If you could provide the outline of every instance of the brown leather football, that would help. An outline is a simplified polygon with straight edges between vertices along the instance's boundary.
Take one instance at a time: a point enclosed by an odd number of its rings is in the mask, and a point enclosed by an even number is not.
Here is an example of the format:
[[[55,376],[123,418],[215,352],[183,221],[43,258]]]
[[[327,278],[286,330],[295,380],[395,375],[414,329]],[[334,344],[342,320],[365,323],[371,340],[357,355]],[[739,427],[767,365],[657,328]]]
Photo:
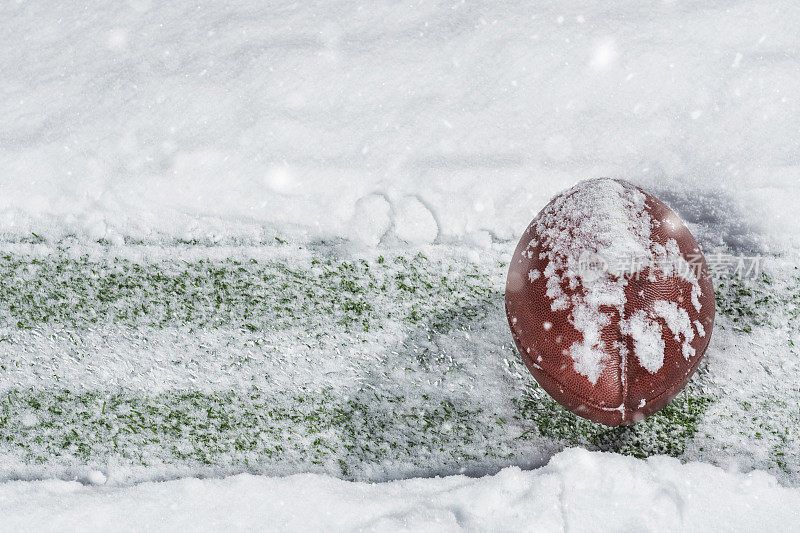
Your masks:
[[[714,290],[707,264],[694,237],[675,213],[661,201],[626,181],[603,178],[584,181],[554,197],[530,224],[519,243],[511,260],[506,287],[506,310],[513,337],[525,363],[539,384],[560,404],[577,415],[610,426],[632,424],[660,410],[681,391],[697,367],[710,340],[715,316]]]

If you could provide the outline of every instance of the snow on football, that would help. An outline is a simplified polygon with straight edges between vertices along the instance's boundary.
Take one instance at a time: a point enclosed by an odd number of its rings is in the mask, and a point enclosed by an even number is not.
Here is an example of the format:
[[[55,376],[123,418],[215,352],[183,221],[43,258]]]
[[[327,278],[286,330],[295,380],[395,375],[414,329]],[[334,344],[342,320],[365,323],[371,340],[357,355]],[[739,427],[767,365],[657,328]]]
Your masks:
[[[513,337],[529,370],[545,390],[566,408],[583,417],[612,427],[637,422],[661,409],[678,394],[694,372],[710,340],[715,311],[714,292],[708,268],[698,244],[679,217],[660,200],[625,181],[604,178],[584,181],[555,197],[532,222],[519,242],[509,269],[506,292],[506,309]]]

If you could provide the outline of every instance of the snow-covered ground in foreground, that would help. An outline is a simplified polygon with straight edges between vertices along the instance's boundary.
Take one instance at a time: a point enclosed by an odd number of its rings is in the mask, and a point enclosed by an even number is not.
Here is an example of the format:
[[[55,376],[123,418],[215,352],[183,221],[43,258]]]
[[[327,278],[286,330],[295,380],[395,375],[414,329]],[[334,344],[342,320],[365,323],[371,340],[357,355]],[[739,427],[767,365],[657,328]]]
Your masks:
[[[271,516],[320,521],[316,525],[496,528],[552,525],[553,529],[667,529],[676,522],[685,529],[792,529],[800,481],[800,300],[798,203],[800,199],[800,6],[795,2],[535,2],[99,2],[77,6],[70,2],[2,2],[0,10],[0,444],[0,527],[72,525],[77,528],[112,519],[114,528],[154,526],[175,503],[170,519],[209,529],[215,517],[245,527]],[[705,363],[671,407],[631,429],[607,430],[571,417],[537,388],[513,349],[503,313],[502,285],[508,258],[525,226],[551,196],[580,179],[605,175],[625,178],[661,197],[685,219],[707,253],[765,255],[765,276],[743,280],[716,278],[718,318]],[[572,445],[617,452],[651,459],[562,449]],[[382,480],[417,478],[369,486],[335,479]],[[227,477],[240,472],[290,477]],[[432,477],[461,472],[489,477]]]
[[[269,531],[464,531],[634,531],[639,532],[682,531],[771,532],[796,531],[800,520],[800,492],[781,487],[772,476],[761,473],[733,473],[701,463],[684,464],[673,458],[655,457],[646,461],[570,448],[553,457],[547,466],[527,472],[512,466],[492,476],[473,478],[462,476],[409,480],[372,484],[347,482],[310,473],[279,478],[243,475],[217,480],[188,479],[142,484],[127,488],[99,488],[66,481],[11,482],[0,486],[0,505],[3,511],[3,530],[80,531],[135,530],[160,531],[216,531],[230,528]]]

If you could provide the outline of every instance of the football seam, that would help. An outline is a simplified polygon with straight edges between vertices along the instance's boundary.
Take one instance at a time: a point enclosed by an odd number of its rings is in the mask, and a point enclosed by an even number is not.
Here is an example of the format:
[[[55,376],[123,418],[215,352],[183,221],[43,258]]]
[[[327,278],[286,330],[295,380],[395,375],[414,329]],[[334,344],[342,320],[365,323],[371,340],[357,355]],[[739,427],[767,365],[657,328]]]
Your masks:
[[[597,405],[590,401],[580,394],[576,392],[570,387],[566,385],[546,371],[538,364],[534,362],[530,354],[521,349],[521,343],[516,332],[513,325],[512,328],[512,336],[519,352],[522,356],[524,363],[526,358],[532,360],[530,364],[554,383],[563,389],[571,392],[575,398],[580,400],[586,405],[595,409],[603,411],[619,411],[619,407],[610,408]],[[535,347],[531,347],[531,351],[535,352],[540,358],[543,355]]]
[[[597,410],[609,412],[620,411],[620,407],[624,407],[626,403],[627,397],[623,394],[623,400],[621,405],[613,408],[600,406],[592,402],[547,372],[539,365],[534,363],[531,358],[531,364],[540,372],[545,375],[554,383],[565,390],[573,394],[575,398],[580,400],[586,405]],[[653,401],[660,399],[666,394],[670,393],[678,386],[682,387],[685,386],[685,381],[696,369],[700,362],[704,357],[705,351],[710,343],[710,334],[702,355],[698,357],[686,373],[674,384],[670,388],[666,389],[648,401],[646,405]],[[530,353],[527,354],[519,349],[519,343],[517,333],[512,329],[512,335],[517,346],[524,360],[526,356],[530,358]],[[530,347],[540,358],[542,355],[535,347]],[[630,409],[632,413],[639,409]],[[629,407],[624,409],[628,411]]]

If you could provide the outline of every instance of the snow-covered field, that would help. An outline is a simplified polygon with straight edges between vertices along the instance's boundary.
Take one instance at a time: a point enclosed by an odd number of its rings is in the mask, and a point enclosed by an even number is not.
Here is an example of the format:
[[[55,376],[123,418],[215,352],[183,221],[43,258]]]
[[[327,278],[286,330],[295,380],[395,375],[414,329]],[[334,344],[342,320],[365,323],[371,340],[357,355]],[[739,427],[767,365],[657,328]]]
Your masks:
[[[10,530],[49,529],[91,531],[123,530],[170,531],[198,530],[216,531],[228,529],[309,531],[340,530],[421,531],[680,531],[794,531],[800,521],[800,492],[777,485],[774,478],[762,473],[729,473],[702,463],[682,464],[673,458],[655,457],[644,461],[572,448],[556,455],[546,467],[526,472],[511,466],[494,475],[478,478],[459,476],[428,479],[419,478],[374,484],[348,482],[314,474],[297,474],[282,478],[242,475],[216,480],[184,479],[159,483],[148,482],[129,488],[88,488],[75,481],[17,481],[0,485],[0,502],[4,502],[4,527]]]
[[[130,2],[8,2],[0,5],[0,438],[0,529],[199,527],[279,528],[629,530],[800,530],[800,210],[800,6],[793,2],[518,2],[514,3],[268,2]],[[715,271],[718,319],[706,359],[686,390],[665,410],[633,427],[608,430],[566,413],[536,385],[513,348],[503,309],[504,277],[517,237],[551,196],[582,178],[620,176],[661,197],[686,220],[709,258],[758,257],[760,271],[739,277]]]

